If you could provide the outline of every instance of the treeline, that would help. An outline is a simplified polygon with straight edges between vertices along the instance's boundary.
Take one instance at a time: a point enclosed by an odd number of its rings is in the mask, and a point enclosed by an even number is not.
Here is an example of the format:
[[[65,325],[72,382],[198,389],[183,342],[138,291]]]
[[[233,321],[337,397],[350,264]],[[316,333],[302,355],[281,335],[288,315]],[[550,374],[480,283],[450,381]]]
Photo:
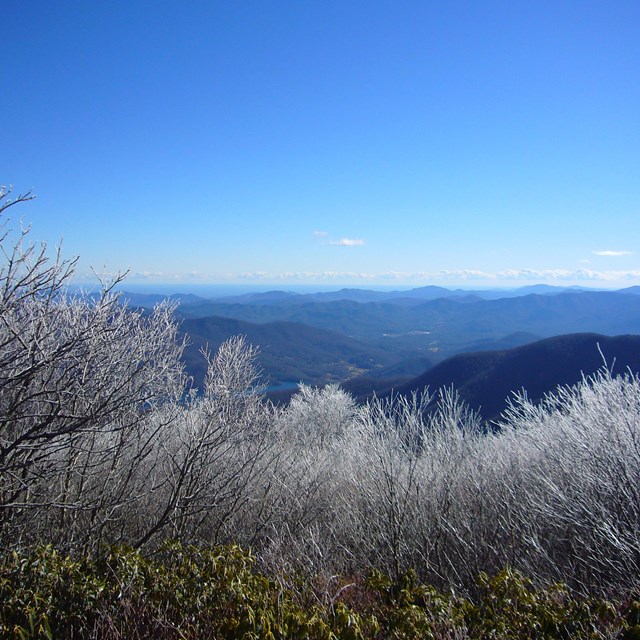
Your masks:
[[[338,387],[302,388],[286,408],[273,406],[262,398],[254,349],[239,337],[226,342],[209,358],[203,392],[191,391],[180,360],[183,349],[171,306],[161,305],[148,315],[122,308],[108,283],[99,299],[69,296],[65,291],[75,265],[30,243],[27,230],[16,235],[7,229],[1,239],[4,260],[0,271],[0,544],[6,561],[12,551],[27,557],[43,543],[74,558],[98,558],[110,545],[124,545],[151,555],[170,540],[207,547],[236,544],[253,551],[259,571],[294,591],[300,579],[329,581],[334,576],[363,576],[376,569],[398,581],[411,570],[422,582],[470,596],[478,593],[478,574],[497,575],[507,567],[521,572],[539,588],[563,581],[574,594],[630,597],[638,587],[640,560],[640,380],[634,375],[613,376],[606,370],[533,406],[524,396],[514,400],[497,429],[488,434],[477,417],[449,391],[359,405]],[[0,213],[28,198],[0,194]]]

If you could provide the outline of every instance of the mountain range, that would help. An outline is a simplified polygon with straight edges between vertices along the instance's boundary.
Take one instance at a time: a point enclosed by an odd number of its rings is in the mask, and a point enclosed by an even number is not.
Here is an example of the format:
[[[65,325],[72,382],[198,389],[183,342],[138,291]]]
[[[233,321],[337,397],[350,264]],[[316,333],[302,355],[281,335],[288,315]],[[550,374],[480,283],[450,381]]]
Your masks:
[[[574,372],[592,368],[597,349],[583,344],[585,337],[572,343],[578,354],[571,360],[566,334],[599,334],[602,344],[611,336],[640,333],[640,286],[610,292],[539,285],[512,290],[452,290],[431,286],[405,291],[386,292],[351,289],[311,294],[274,291],[210,300],[189,294],[171,296],[177,303],[182,332],[189,335],[190,343],[184,359],[197,387],[201,385],[206,361],[199,351],[205,346],[214,351],[224,339],[240,333],[260,349],[259,363],[264,372],[264,382],[273,389],[286,389],[280,394],[286,398],[300,381],[314,386],[338,381],[360,398],[392,388],[408,390],[426,384],[438,386],[453,384],[468,395],[470,403],[493,417],[510,391],[497,381],[481,386],[482,376],[475,375],[472,383],[465,372],[473,371],[476,361],[489,379],[495,363],[511,362],[506,355],[514,348],[523,349],[545,338],[560,336],[561,342],[546,347],[549,353],[567,353],[567,364]],[[146,308],[156,304],[163,296],[124,293],[130,305]],[[547,390],[569,378],[556,379],[551,373],[559,368],[551,364],[544,376]],[[536,380],[527,378],[520,385],[537,394]],[[617,351],[612,355],[623,361],[623,353]],[[497,380],[509,378],[496,371]]]
[[[196,386],[201,386],[206,368],[206,360],[202,353],[203,348],[215,352],[223,341],[234,335],[242,335],[252,344],[259,348],[258,363],[262,371],[265,384],[274,386],[289,384],[294,389],[300,381],[314,385],[322,385],[332,382],[337,382],[367,373],[373,375],[393,365],[401,367],[405,375],[417,375],[432,364],[428,359],[421,360],[419,367],[398,365],[398,354],[359,342],[340,333],[293,322],[274,322],[262,324],[249,323],[241,320],[213,316],[204,318],[187,318],[181,322],[180,331],[188,337],[189,343],[185,351],[184,360]]]

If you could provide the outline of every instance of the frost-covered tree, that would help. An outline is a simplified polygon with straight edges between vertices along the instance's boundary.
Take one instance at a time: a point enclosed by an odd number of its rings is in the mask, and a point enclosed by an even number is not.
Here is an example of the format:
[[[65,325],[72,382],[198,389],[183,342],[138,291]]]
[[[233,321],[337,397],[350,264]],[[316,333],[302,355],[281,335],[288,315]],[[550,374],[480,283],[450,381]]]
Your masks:
[[[561,579],[580,592],[623,591],[639,581],[640,556],[640,379],[633,375],[614,376],[606,369],[572,387],[560,388],[536,406],[523,397],[517,398],[496,428],[487,431],[451,390],[390,401],[374,400],[364,407],[354,408],[347,420],[317,420],[318,415],[345,415],[340,412],[320,410],[346,401],[332,388],[304,393],[281,417],[290,435],[282,443],[282,459],[296,461],[275,471],[274,478],[284,509],[264,554],[269,567],[308,569],[329,576],[378,568],[396,574],[414,568],[424,579],[444,587],[473,590],[479,572],[497,573],[507,566],[516,567],[542,585]],[[312,434],[318,426],[323,430],[314,438]]]
[[[321,388],[311,387],[304,384],[300,384],[297,392],[291,399],[286,411],[282,417],[283,426],[291,439],[299,444],[321,446],[328,444],[341,434],[353,419],[356,411],[356,405],[352,396],[337,385],[331,384]]]
[[[206,379],[202,392],[189,389],[181,360],[184,343],[179,337],[174,307],[163,303],[149,313],[127,308],[113,291],[120,278],[104,285],[100,294],[85,296],[68,292],[76,261],[65,261],[58,252],[50,257],[46,246],[29,242],[29,228],[16,233],[5,227],[0,246],[4,259],[0,269],[0,543],[7,548],[47,541],[66,548],[93,548],[101,542],[123,542],[141,547],[171,535],[189,541],[254,543],[269,523],[270,478],[278,453],[273,406],[262,401],[255,349],[240,337],[229,339],[209,358]],[[10,190],[0,190],[0,213],[31,198],[29,194],[10,199]]]
[[[157,462],[149,474],[150,485],[147,522],[153,524],[142,528],[143,533],[135,544],[142,545],[164,529],[174,537],[211,543],[234,542],[253,543],[264,526],[269,498],[269,477],[278,455],[273,434],[273,407],[262,401],[259,384],[260,372],[256,364],[257,350],[239,336],[225,341],[214,356],[207,354],[208,368],[202,393],[192,393],[180,406],[171,429],[158,444]],[[165,409],[155,412],[161,417]]]
[[[7,544],[32,539],[48,539],[54,530],[67,541],[98,539],[105,528],[112,530],[128,505],[138,497],[139,471],[152,449],[151,444],[162,425],[149,423],[149,415],[160,405],[173,405],[182,392],[185,378],[180,360],[182,349],[171,307],[161,304],[149,316],[120,306],[112,288],[119,280],[104,285],[99,297],[83,297],[70,294],[67,288],[76,262],[63,260],[58,252],[50,258],[46,245],[30,243],[28,228],[15,235],[6,226],[0,239],[3,262],[0,266],[0,538]],[[0,191],[0,213],[31,198],[29,194],[10,199],[10,190]]]

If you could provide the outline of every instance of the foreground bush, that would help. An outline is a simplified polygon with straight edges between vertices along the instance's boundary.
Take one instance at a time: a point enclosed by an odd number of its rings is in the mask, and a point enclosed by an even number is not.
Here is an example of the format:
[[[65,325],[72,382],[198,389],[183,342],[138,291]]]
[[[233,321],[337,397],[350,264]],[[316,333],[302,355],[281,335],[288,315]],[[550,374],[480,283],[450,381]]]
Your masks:
[[[159,559],[151,560],[130,549],[116,549],[94,560],[63,557],[50,547],[44,547],[27,556],[12,555],[3,565],[0,592],[3,637],[187,638],[298,637],[326,637],[319,632],[327,627],[312,609],[304,613],[294,605],[291,595],[279,591],[274,582],[252,572],[253,558],[235,546],[202,550],[174,545],[164,546]]]
[[[640,602],[631,599],[615,602],[574,598],[560,585],[537,590],[517,572],[505,571],[491,579],[483,575],[479,579],[479,595],[474,601],[421,584],[411,572],[394,581],[377,572],[366,578],[335,584],[321,597],[316,585],[298,580],[295,592],[256,572],[253,557],[236,546],[201,549],[168,543],[153,560],[130,549],[113,549],[94,559],[64,557],[48,546],[26,555],[10,554],[0,566],[0,637],[4,638],[187,639],[244,638],[248,639],[305,638],[321,640],[383,638],[514,638],[636,638],[640,632]]]

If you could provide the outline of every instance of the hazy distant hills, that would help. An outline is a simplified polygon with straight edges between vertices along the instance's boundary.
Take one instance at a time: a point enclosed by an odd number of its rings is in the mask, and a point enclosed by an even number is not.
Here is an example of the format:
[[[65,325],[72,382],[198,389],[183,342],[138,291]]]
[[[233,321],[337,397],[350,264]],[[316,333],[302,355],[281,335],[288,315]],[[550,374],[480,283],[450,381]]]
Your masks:
[[[129,300],[130,306],[151,307],[167,297],[180,302],[183,307],[190,315],[199,316],[213,315],[210,311],[211,304],[239,305],[281,305],[288,306],[316,302],[328,302],[349,301],[361,303],[376,302],[384,302],[401,305],[421,303],[444,298],[448,298],[466,302],[472,301],[519,297],[530,294],[547,295],[556,295],[560,293],[582,291],[580,287],[562,287],[540,284],[511,289],[477,290],[449,289],[442,287],[430,285],[407,290],[381,291],[353,288],[344,288],[336,291],[301,294],[289,291],[276,290],[213,298],[209,298],[192,294],[175,294],[164,296],[156,293],[122,292],[123,299]],[[626,293],[640,293],[640,287],[631,287],[619,291]]]
[[[359,341],[399,350],[410,349],[422,354],[437,353],[447,356],[466,349],[469,344],[482,340],[497,340],[514,333],[524,332],[543,337],[567,333],[593,332],[611,335],[640,332],[640,296],[628,293],[584,291],[566,292],[555,294],[531,294],[517,297],[470,301],[465,298],[445,297],[413,305],[395,304],[391,302],[356,302],[352,300],[292,303],[286,300],[269,304],[245,304],[208,302],[181,306],[180,313],[187,317],[219,316],[238,319],[253,323],[265,323],[283,321],[297,322],[318,328],[342,333]]]
[[[574,384],[581,379],[582,374],[589,375],[603,366],[602,352],[609,367],[616,373],[622,373],[628,368],[635,372],[640,372],[640,335],[624,335],[612,337],[589,333],[556,336],[513,349],[460,354],[448,359],[408,382],[397,387],[395,391],[401,394],[409,394],[427,387],[432,391],[445,387],[453,386],[470,406],[479,411],[485,419],[493,419],[506,407],[505,400],[515,391],[526,389],[529,398],[535,401],[559,385]]]
[[[479,290],[448,289],[443,287],[429,285],[408,290],[384,291],[376,291],[354,288],[344,288],[337,291],[301,294],[284,291],[272,291],[261,293],[252,293],[215,299],[216,303],[235,304],[271,304],[285,301],[289,304],[300,304],[308,302],[330,302],[347,300],[361,303],[370,302],[390,302],[396,304],[418,303],[443,298],[482,299],[490,300],[495,299],[517,297],[533,293],[541,295],[553,295],[564,292],[582,290],[578,287],[562,287],[540,284],[511,289]]]
[[[206,343],[213,351],[224,339],[240,333],[261,350],[260,362],[271,384],[304,382],[314,384],[348,380],[347,387],[360,397],[373,389],[377,392],[406,383],[410,378],[459,353],[503,350],[531,343],[542,338],[575,333],[592,333],[605,335],[640,334],[640,286],[616,291],[599,291],[537,285],[508,291],[463,291],[431,286],[406,291],[386,292],[352,289],[312,294],[275,291],[211,300],[191,295],[172,296],[179,302],[178,312],[183,330],[191,336],[192,344],[185,357],[189,369],[199,385],[204,369],[204,362],[198,351]],[[132,306],[152,307],[162,296],[125,293]],[[482,406],[491,411],[504,400],[503,388],[497,387],[495,403]]]

